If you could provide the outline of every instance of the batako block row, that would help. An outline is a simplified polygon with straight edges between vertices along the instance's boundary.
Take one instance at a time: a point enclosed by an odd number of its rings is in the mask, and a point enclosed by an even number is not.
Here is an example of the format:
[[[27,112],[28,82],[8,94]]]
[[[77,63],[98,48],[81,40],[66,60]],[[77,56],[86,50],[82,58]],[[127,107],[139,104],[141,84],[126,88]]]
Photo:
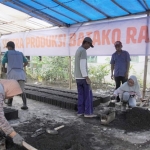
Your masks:
[[[75,110],[77,110],[77,92],[72,90],[56,88],[49,87],[47,86],[43,86],[28,84],[26,84],[25,90],[27,98],[28,98],[42,102],[44,102],[53,105],[63,108]],[[98,94],[94,94],[93,97],[93,106],[96,107],[101,103],[104,103],[110,100],[110,96],[101,96]]]
[[[75,95],[77,98],[77,91],[73,90],[58,88],[51,87],[49,86],[41,85],[27,84],[26,85],[26,89],[40,91],[42,92],[42,90],[45,94],[46,90],[48,92],[52,91],[56,91],[57,93],[58,94],[57,90],[58,91],[60,92],[58,93],[67,93],[68,97],[69,97],[68,93],[72,94],[71,97]],[[95,93],[93,93],[93,97],[96,98],[100,99],[100,103],[104,103],[110,101],[110,96],[108,95],[102,95]]]

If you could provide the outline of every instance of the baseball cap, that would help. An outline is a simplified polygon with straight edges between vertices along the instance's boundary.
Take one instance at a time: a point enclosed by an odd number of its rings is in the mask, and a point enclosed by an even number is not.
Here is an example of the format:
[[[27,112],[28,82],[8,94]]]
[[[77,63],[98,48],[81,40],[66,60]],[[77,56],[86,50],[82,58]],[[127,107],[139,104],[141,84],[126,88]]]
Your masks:
[[[113,44],[116,46],[117,45],[121,45],[123,44],[119,41],[117,41]]]
[[[92,44],[93,41],[92,40],[90,37],[85,37],[83,41],[89,42],[90,43],[92,48],[94,47]]]
[[[10,41],[9,41],[6,46],[6,47],[10,47],[15,48],[15,46],[14,42]]]

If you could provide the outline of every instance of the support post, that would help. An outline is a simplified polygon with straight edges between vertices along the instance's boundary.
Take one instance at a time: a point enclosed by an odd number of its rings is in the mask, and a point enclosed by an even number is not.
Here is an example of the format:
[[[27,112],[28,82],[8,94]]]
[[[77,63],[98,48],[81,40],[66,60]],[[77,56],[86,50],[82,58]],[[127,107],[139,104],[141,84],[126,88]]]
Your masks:
[[[146,41],[149,41],[149,36],[148,38],[149,34],[149,12],[147,15],[147,38],[145,42],[146,42],[146,46],[145,57],[144,70],[143,84],[143,99],[145,97],[146,85],[147,77],[147,73],[148,61],[148,57],[149,43]]]
[[[145,60],[144,69],[144,73],[143,86],[143,99],[145,97],[146,87],[147,75],[148,61],[148,56],[145,56]]]
[[[72,87],[72,76],[71,71],[72,73],[71,64],[71,56],[69,56],[69,89],[73,88]]]
[[[0,77],[2,77],[2,61],[1,58],[2,60],[1,49],[1,45],[0,47]],[[1,39],[1,35],[0,33],[0,37]]]

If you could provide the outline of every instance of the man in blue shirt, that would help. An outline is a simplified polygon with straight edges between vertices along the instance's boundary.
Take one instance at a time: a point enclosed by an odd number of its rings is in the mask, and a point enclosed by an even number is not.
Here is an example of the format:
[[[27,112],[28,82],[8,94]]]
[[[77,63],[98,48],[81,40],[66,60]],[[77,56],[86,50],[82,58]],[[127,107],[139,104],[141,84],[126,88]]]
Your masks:
[[[15,46],[14,42],[10,41],[7,44],[8,51],[5,54],[2,60],[2,64],[3,66],[2,71],[5,72],[5,63],[7,63],[7,79],[13,79],[17,80],[23,92],[22,94],[23,106],[20,108],[25,110],[28,109],[26,101],[26,96],[24,92],[24,88],[26,79],[26,75],[23,68],[28,64],[28,62],[26,58],[24,57],[23,53],[15,50]],[[12,103],[13,99],[11,98],[12,99],[8,99],[8,103],[6,103],[10,106],[12,106]]]
[[[130,62],[131,61],[130,56],[128,52],[124,50],[122,50],[122,43],[120,41],[116,41],[114,44],[116,51],[116,52],[112,54],[111,61],[110,60],[111,68],[111,79],[114,79],[116,84],[116,88],[117,90],[120,86],[122,81],[122,84],[127,81],[129,72]],[[117,97],[117,101],[120,101],[119,97]]]

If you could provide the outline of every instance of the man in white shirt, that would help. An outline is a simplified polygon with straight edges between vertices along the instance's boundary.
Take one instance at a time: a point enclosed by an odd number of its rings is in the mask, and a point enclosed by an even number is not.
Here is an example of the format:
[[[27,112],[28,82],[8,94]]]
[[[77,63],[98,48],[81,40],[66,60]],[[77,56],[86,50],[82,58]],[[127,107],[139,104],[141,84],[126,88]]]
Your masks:
[[[84,115],[84,117],[88,117],[93,118],[91,117],[96,117],[96,115],[93,115],[93,97],[92,93],[91,86],[90,87],[91,81],[89,77],[88,77],[87,60],[87,55],[86,50],[90,48],[91,47],[93,48],[94,46],[92,44],[92,39],[89,37],[85,37],[83,41],[82,46],[79,47],[76,52],[75,57],[75,72],[74,72],[76,80],[78,93],[78,116]]]

